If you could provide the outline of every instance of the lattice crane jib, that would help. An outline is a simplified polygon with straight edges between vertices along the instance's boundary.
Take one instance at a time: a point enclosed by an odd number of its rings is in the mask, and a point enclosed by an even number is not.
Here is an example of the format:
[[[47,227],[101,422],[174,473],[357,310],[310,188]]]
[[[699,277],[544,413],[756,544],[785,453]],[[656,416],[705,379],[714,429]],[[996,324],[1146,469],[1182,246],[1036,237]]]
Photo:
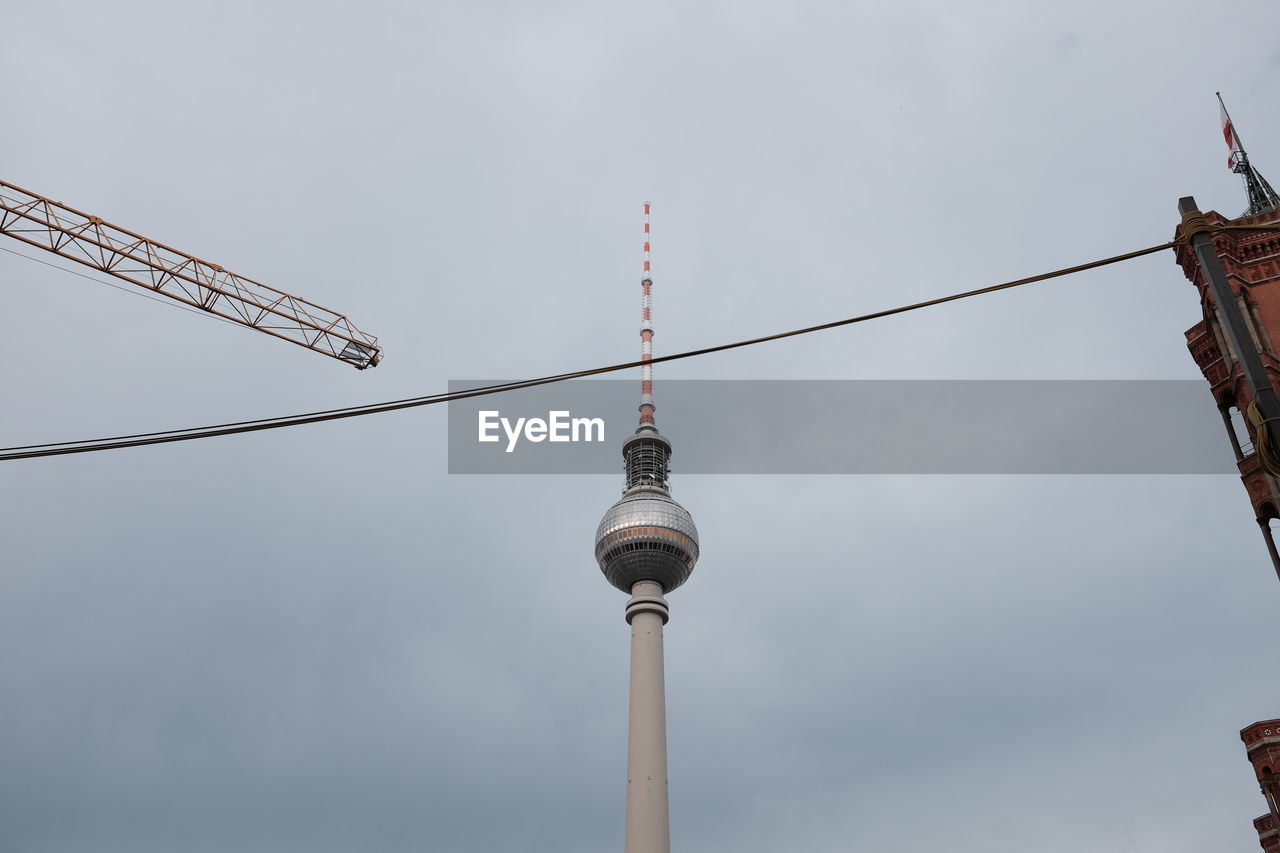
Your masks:
[[[344,315],[240,275],[67,206],[0,180],[0,233],[233,322],[253,328],[363,369],[377,365],[383,355],[375,337],[358,330]]]

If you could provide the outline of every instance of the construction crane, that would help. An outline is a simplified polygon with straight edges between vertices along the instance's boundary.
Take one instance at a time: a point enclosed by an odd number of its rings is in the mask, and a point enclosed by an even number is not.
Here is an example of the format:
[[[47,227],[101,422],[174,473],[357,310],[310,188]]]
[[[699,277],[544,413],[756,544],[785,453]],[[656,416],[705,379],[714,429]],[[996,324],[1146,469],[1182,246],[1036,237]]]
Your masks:
[[[375,337],[360,331],[343,315],[231,272],[213,264],[0,180],[0,233],[233,322],[239,323],[363,369],[377,365],[383,355]]]

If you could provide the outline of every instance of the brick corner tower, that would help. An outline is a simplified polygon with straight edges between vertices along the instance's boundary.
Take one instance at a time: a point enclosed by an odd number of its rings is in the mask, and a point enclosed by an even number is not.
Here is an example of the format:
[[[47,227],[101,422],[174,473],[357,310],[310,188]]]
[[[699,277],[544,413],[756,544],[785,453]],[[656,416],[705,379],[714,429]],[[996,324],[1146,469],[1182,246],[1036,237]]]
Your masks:
[[[1234,220],[1213,211],[1203,213],[1241,318],[1271,386],[1280,392],[1280,357],[1275,345],[1280,342],[1280,198],[1250,162],[1226,110],[1222,107],[1223,132],[1231,152],[1227,166],[1242,176],[1250,207]],[[1240,355],[1232,344],[1232,335],[1191,247],[1185,243],[1176,248],[1177,262],[1197,290],[1204,319],[1186,332],[1187,346],[1207,381],[1229,437],[1243,481],[1275,570],[1280,577],[1280,556],[1270,521],[1280,518],[1280,479],[1265,472],[1255,448],[1256,433],[1243,414],[1255,400]],[[1249,226],[1259,230],[1218,230],[1227,226]],[[1184,227],[1179,226],[1175,238],[1182,239]],[[1278,231],[1257,227],[1276,224]]]
[[[1257,722],[1241,730],[1240,736],[1245,746],[1248,759],[1252,765],[1262,793],[1268,805],[1268,812],[1253,821],[1261,848],[1268,853],[1280,852],[1280,759],[1280,718]]]

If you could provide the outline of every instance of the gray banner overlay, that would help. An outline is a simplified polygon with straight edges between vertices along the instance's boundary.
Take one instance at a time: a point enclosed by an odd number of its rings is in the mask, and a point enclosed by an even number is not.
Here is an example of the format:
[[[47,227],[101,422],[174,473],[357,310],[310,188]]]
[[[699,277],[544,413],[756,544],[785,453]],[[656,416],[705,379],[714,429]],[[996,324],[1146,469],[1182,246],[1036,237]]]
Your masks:
[[[672,471],[680,474],[1238,474],[1228,435],[1205,382],[1198,380],[869,380],[664,380],[656,384],[657,424],[673,444]],[[448,403],[448,464],[453,474],[621,474],[621,443],[638,425],[638,380],[578,380]],[[450,393],[503,380],[451,380]]]

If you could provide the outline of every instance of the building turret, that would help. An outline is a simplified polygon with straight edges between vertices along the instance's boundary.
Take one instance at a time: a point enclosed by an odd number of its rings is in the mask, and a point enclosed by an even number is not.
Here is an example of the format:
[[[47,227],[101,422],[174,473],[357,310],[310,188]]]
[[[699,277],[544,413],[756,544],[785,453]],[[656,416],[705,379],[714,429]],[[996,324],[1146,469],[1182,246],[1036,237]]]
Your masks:
[[[1253,767],[1260,789],[1268,806],[1268,813],[1254,820],[1254,827],[1258,834],[1260,846],[1269,853],[1275,853],[1280,847],[1280,764],[1280,718],[1257,722],[1241,730],[1240,737],[1245,746],[1247,757]]]

